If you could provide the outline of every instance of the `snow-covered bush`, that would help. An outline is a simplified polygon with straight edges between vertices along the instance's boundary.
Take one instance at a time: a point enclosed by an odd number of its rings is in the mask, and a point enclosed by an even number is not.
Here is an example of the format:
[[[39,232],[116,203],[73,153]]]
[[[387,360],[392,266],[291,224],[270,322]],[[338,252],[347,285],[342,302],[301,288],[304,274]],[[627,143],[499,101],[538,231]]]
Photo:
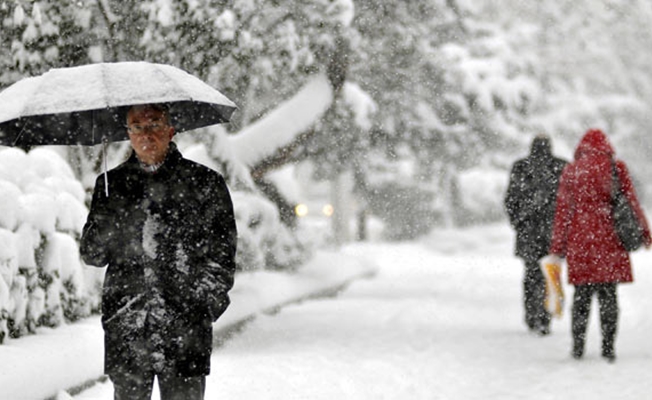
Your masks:
[[[268,269],[291,269],[307,259],[310,255],[310,249],[306,242],[300,238],[292,228],[282,222],[278,207],[260,192],[249,176],[247,168],[236,160],[229,142],[218,131],[215,135],[217,140],[213,147],[213,153],[219,156],[211,156],[205,144],[194,143],[189,136],[181,136],[176,139],[185,157],[222,173],[229,181],[238,232],[238,247],[236,255],[236,264],[239,271],[245,270]],[[218,163],[216,159],[222,160],[223,164]]]
[[[77,240],[81,233],[87,212],[84,202],[85,193],[81,185],[75,178],[68,164],[55,152],[45,148],[37,148],[28,153],[14,148],[0,149],[0,343],[8,335],[17,337],[34,331],[37,326],[54,326],[86,316],[99,307],[101,271],[82,265]]]
[[[294,267],[303,261],[309,253],[304,243],[299,240],[289,227],[281,222],[278,208],[269,200],[256,193],[237,191],[232,194],[238,231],[238,249],[236,261],[239,270],[251,270],[267,268],[272,269],[285,269]]]

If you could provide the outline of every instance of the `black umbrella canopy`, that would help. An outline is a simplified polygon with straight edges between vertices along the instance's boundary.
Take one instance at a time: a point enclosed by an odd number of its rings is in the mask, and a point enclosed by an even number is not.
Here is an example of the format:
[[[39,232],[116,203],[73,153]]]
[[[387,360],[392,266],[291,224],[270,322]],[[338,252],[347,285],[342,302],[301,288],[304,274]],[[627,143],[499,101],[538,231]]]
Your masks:
[[[126,121],[127,111],[132,105],[162,103],[169,105],[171,119],[176,131],[180,132],[216,124],[228,122],[236,108],[235,104],[217,90],[195,77],[177,68],[167,65],[142,62],[123,62],[119,63],[102,63],[70,68],[53,69],[40,76],[24,79],[12,85],[0,93],[0,145],[27,147],[37,145],[94,145],[99,143],[127,140]]]

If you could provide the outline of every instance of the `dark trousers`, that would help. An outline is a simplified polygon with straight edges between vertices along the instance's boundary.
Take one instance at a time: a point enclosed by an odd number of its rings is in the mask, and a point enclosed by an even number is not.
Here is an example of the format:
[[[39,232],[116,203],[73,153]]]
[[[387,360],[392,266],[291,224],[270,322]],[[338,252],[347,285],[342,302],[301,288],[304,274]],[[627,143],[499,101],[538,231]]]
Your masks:
[[[542,332],[548,330],[551,318],[551,314],[546,311],[544,304],[545,296],[545,279],[540,267],[538,260],[525,260],[525,271],[523,283],[524,295],[525,322],[530,329]]]
[[[205,376],[193,377],[180,377],[163,374],[157,374],[160,396],[161,400],[203,400],[205,389]],[[136,374],[127,374],[111,375],[110,378],[113,383],[115,400],[150,400],[151,398],[155,373],[151,372],[143,372]]]
[[[602,355],[607,356],[614,355],[614,344],[617,328],[619,311],[617,298],[616,283],[601,283],[599,284],[593,284],[577,285],[574,292],[572,311],[572,322],[573,350],[574,354],[581,356],[583,353],[586,337],[586,333],[590,312],[592,298],[594,294],[597,294],[598,300],[602,339]]]

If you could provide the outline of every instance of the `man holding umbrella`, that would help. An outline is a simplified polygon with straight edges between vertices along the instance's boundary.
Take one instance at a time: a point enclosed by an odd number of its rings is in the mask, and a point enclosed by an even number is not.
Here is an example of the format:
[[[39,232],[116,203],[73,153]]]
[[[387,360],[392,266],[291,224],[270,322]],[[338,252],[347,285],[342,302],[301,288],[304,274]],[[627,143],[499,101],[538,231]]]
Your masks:
[[[209,373],[212,344],[212,324],[226,309],[229,303],[228,293],[233,285],[237,235],[231,199],[223,177],[216,172],[184,158],[171,140],[174,134],[229,121],[237,106],[219,91],[187,72],[173,66],[140,61],[93,64],[52,69],[41,75],[22,79],[0,92],[0,145],[28,148],[41,145],[96,145],[129,139],[134,151],[127,161],[97,179],[90,212],[82,234],[80,250],[85,263],[100,267],[107,266],[102,301],[102,322],[105,333],[105,371],[114,383],[116,399],[150,399],[154,377],[158,378],[162,399],[203,399],[205,376]]]
[[[128,160],[97,179],[90,211],[81,240],[81,254],[87,264],[107,267],[102,300],[102,322],[105,333],[105,370],[114,384],[116,399],[150,399],[154,377],[158,379],[162,399],[203,399],[205,386],[205,376],[209,374],[212,343],[212,324],[226,309],[229,303],[228,292],[234,284],[236,241],[237,234],[231,198],[223,177],[213,170],[183,158],[172,139],[175,131],[170,119],[170,109],[162,103],[132,106],[127,113],[127,131],[134,151]]]

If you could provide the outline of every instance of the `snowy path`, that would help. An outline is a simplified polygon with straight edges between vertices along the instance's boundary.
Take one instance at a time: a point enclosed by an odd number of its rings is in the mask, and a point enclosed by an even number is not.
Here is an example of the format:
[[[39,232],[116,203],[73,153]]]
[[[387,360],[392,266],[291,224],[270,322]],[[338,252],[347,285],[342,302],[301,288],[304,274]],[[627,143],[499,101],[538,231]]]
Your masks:
[[[641,252],[634,255],[636,283],[620,286],[621,322],[617,346],[618,362],[611,366],[599,357],[599,331],[594,301],[585,360],[577,361],[569,357],[569,300],[563,319],[554,321],[552,336],[540,337],[527,333],[521,321],[521,263],[511,256],[511,232],[500,226],[464,231],[440,232],[421,242],[401,245],[371,244],[350,246],[343,250],[347,254],[367,257],[377,262],[381,270],[375,278],[356,282],[335,299],[321,299],[287,307],[277,314],[257,318],[239,335],[215,352],[206,399],[578,399],[648,399],[652,390],[649,368],[652,364],[652,345],[647,339],[652,327],[652,277],[650,252]],[[110,388],[105,385],[76,397],[80,399],[111,399]],[[567,300],[573,289],[566,287]]]

